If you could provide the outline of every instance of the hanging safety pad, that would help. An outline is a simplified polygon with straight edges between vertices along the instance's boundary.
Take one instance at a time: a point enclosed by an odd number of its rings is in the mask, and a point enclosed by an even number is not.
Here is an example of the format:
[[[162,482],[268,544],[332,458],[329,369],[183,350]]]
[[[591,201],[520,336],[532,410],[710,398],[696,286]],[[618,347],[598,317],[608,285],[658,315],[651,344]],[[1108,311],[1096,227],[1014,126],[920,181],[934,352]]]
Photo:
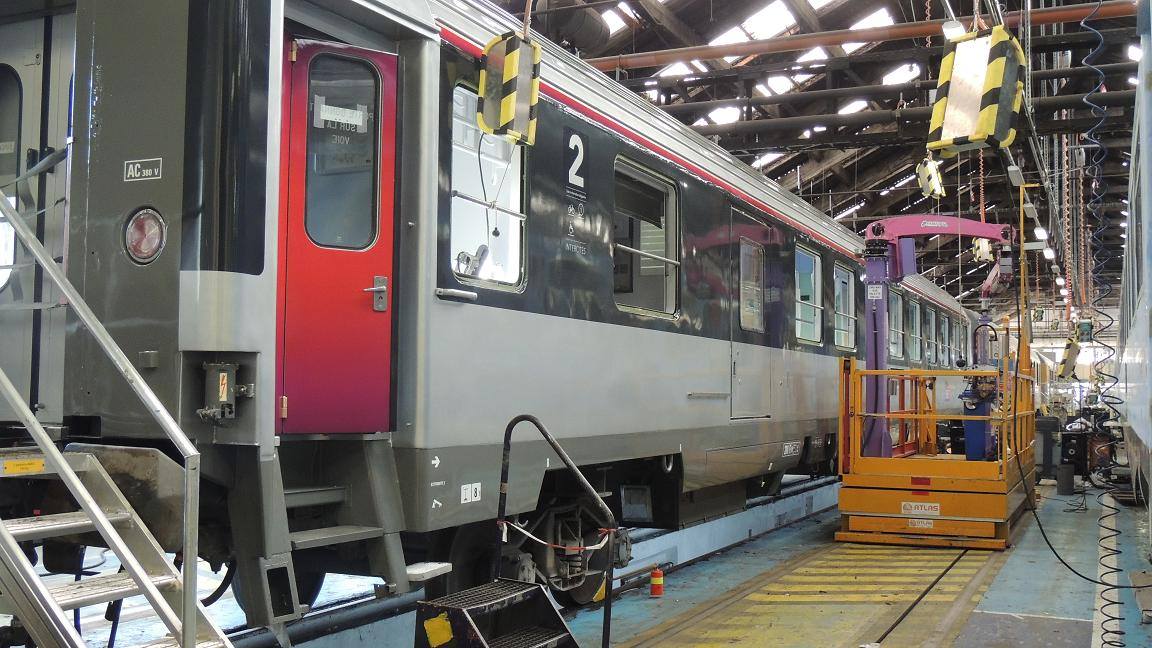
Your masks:
[[[1016,134],[1015,122],[1022,103],[1026,59],[1017,39],[1002,25],[988,30],[970,33],[953,41],[941,64],[937,94],[932,113],[927,149],[930,153],[945,158],[952,157],[962,151],[986,147],[1005,148],[1014,141]]]
[[[493,39],[486,47],[481,61],[479,101],[477,107],[477,123],[481,130],[490,134],[508,137],[517,144],[533,145],[537,121],[541,56],[540,44],[525,39],[513,31]]]

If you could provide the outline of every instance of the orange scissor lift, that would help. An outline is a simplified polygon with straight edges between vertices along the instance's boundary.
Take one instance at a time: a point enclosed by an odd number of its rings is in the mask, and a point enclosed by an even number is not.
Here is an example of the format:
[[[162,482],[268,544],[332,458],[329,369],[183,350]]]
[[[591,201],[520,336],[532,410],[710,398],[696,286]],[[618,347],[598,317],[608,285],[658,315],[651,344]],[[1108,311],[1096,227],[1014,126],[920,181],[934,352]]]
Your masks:
[[[1014,375],[1015,356],[994,370],[870,370],[857,368],[851,359],[844,362],[841,385],[843,421],[842,430],[847,443],[841,454],[842,485],[840,494],[841,528],[835,538],[841,541],[928,546],[950,546],[987,549],[1006,549],[1013,521],[1023,511],[1034,486],[1034,428],[1033,379],[1030,361],[1023,364],[1019,376]],[[987,416],[941,413],[936,410],[936,382],[950,377],[955,379],[992,378],[1000,386],[1007,386],[995,410]],[[936,426],[942,420],[987,421],[997,439],[995,459],[969,462],[964,455],[938,452]],[[865,405],[863,382],[869,375],[885,377],[896,386],[895,409],[883,414],[869,413]],[[863,456],[862,440],[869,418],[886,419],[885,429],[894,437],[892,457]]]
[[[842,520],[838,541],[907,545],[1006,549],[1014,520],[1023,512],[1034,487],[1035,384],[1026,319],[1015,350],[1009,348],[1006,322],[998,339],[1003,340],[1000,360],[988,368],[958,369],[887,369],[887,291],[890,272],[900,277],[911,272],[900,270],[899,255],[893,264],[890,252],[914,259],[913,237],[947,233],[987,238],[1006,244],[1013,238],[1011,231],[991,232],[985,224],[968,219],[934,216],[928,217],[897,217],[872,224],[868,233],[866,320],[871,328],[868,366],[861,368],[855,359],[844,359],[840,377],[841,485],[839,504]],[[994,440],[990,451],[974,458],[938,446],[937,427],[941,421],[958,421],[976,425]],[[986,406],[973,413],[959,401],[938,403],[939,388],[948,383],[967,385],[966,394],[979,394]],[[1025,265],[1021,259],[1020,286],[1027,286]]]

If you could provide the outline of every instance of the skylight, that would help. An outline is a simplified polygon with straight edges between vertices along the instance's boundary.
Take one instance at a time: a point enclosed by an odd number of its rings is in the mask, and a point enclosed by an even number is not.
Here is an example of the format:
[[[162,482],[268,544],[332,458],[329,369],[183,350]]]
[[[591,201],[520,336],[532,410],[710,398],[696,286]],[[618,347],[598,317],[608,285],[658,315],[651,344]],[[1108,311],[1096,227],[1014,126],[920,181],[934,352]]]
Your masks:
[[[779,152],[769,152],[755,159],[751,165],[754,168],[760,169],[783,156],[783,154]]]
[[[834,216],[834,220],[838,221],[858,211],[865,206],[865,202],[861,201],[846,209],[840,212]]]
[[[894,21],[887,8],[881,8],[857,22],[850,27],[851,30],[858,30],[893,25]],[[846,43],[842,46],[846,53],[852,53],[864,46],[864,43]]]
[[[609,9],[601,14],[604,21],[608,27],[610,34],[614,34],[626,26],[625,22],[615,10]]]
[[[772,76],[767,79],[767,85],[774,94],[784,94],[792,90],[794,85],[792,81],[786,77],[780,76]]]
[[[900,66],[886,74],[883,78],[882,83],[886,85],[892,85],[906,83],[919,76],[921,71],[919,66],[913,63]]]
[[[740,108],[732,106],[715,109],[709,113],[709,117],[714,123],[721,124],[731,123],[738,120],[740,116]]]
[[[807,0],[812,8],[818,10],[831,3],[835,0]]]
[[[839,114],[846,114],[858,112],[866,108],[868,104],[866,101],[860,100],[853,100],[838,110]]]
[[[806,52],[796,59],[798,63],[816,60],[823,60],[829,58],[824,49],[820,47],[816,47]],[[792,77],[795,82],[801,83],[813,77],[811,74],[797,74]]]
[[[684,62],[678,62],[668,66],[656,74],[658,76],[679,76],[692,74],[692,70]]]
[[[776,0],[761,10],[751,15],[741,25],[753,39],[765,39],[779,34],[795,25],[795,19],[782,0]]]

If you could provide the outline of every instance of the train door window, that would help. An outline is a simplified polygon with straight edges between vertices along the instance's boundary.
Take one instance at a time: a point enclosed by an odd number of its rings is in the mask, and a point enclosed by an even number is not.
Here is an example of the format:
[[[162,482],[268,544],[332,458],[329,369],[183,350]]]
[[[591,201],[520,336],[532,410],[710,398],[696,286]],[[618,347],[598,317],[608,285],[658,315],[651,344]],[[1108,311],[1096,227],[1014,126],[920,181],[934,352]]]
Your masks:
[[[960,320],[955,320],[953,324],[953,334],[954,356],[957,360],[963,358],[967,359],[968,353],[966,346],[966,338],[964,332],[964,327]]]
[[[855,273],[837,263],[834,268],[835,343],[837,346],[850,349],[855,348],[856,342],[855,285]]]
[[[679,298],[679,234],[676,192],[672,184],[655,176],[624,160],[618,160],[615,166],[614,214],[613,227],[614,294],[617,305],[624,308],[671,314],[677,310]]]
[[[377,237],[378,207],[379,129],[378,122],[380,82],[374,67],[364,61],[331,55],[318,55],[313,59],[309,72],[310,114],[307,140],[308,160],[306,184],[305,230],[316,244],[325,247],[348,249],[367,249]]]
[[[936,311],[926,307],[924,310],[924,327],[923,334],[925,346],[925,362],[929,364],[937,364],[937,344]]]
[[[451,186],[450,264],[458,277],[507,285],[518,285],[523,277],[523,248],[525,221],[522,211],[522,185],[523,149],[514,145],[505,138],[485,134],[476,126],[477,94],[467,87],[457,86],[453,92]]]
[[[953,361],[953,352],[951,340],[951,320],[946,316],[942,312],[939,324],[940,338],[939,351],[941,364],[945,366],[951,366]]]
[[[764,310],[764,286],[766,254],[763,246],[741,236],[740,241],[740,282],[739,287],[740,309],[740,326],[745,330],[763,333],[765,329]]]
[[[890,292],[888,299],[889,343],[889,355],[895,358],[903,358],[905,342],[905,324],[904,301],[903,296],[898,293]]]
[[[818,343],[822,341],[823,321],[821,259],[815,252],[797,246],[795,262],[796,336],[799,340]]]
[[[908,311],[909,341],[908,356],[910,361],[919,362],[922,356],[922,347],[923,339],[921,333],[921,306],[919,302],[915,301],[910,301]]]
[[[14,70],[7,66],[0,66],[0,186],[7,185],[19,175],[20,134],[22,113],[22,88],[19,78]],[[15,233],[11,225],[6,221],[0,223],[0,289],[6,287],[13,273],[12,267],[15,262]],[[16,207],[16,201],[14,196],[9,199],[12,207]]]

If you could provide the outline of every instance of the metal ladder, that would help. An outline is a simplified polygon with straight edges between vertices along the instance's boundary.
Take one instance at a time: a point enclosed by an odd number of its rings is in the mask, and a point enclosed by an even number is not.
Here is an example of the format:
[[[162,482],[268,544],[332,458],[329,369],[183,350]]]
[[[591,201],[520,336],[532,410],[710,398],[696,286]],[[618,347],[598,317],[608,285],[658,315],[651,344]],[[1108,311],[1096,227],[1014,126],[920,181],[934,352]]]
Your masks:
[[[162,549],[92,454],[61,452],[5,373],[0,369],[0,393],[17,414],[37,447],[0,453],[0,476],[54,478],[61,481],[81,508],[75,512],[0,522],[0,594],[9,602],[37,645],[79,648],[86,644],[63,611],[142,594],[171,635],[151,647],[176,646],[202,648],[231,645],[226,636],[209,620],[197,596],[200,454],[72,284],[4,194],[0,190],[0,221],[8,221],[22,245],[30,252],[82,322],[182,456],[184,462],[183,561],[180,573],[169,563]],[[121,563],[124,572],[69,583],[67,587],[49,587],[40,579],[18,542],[88,531],[98,532]]]

